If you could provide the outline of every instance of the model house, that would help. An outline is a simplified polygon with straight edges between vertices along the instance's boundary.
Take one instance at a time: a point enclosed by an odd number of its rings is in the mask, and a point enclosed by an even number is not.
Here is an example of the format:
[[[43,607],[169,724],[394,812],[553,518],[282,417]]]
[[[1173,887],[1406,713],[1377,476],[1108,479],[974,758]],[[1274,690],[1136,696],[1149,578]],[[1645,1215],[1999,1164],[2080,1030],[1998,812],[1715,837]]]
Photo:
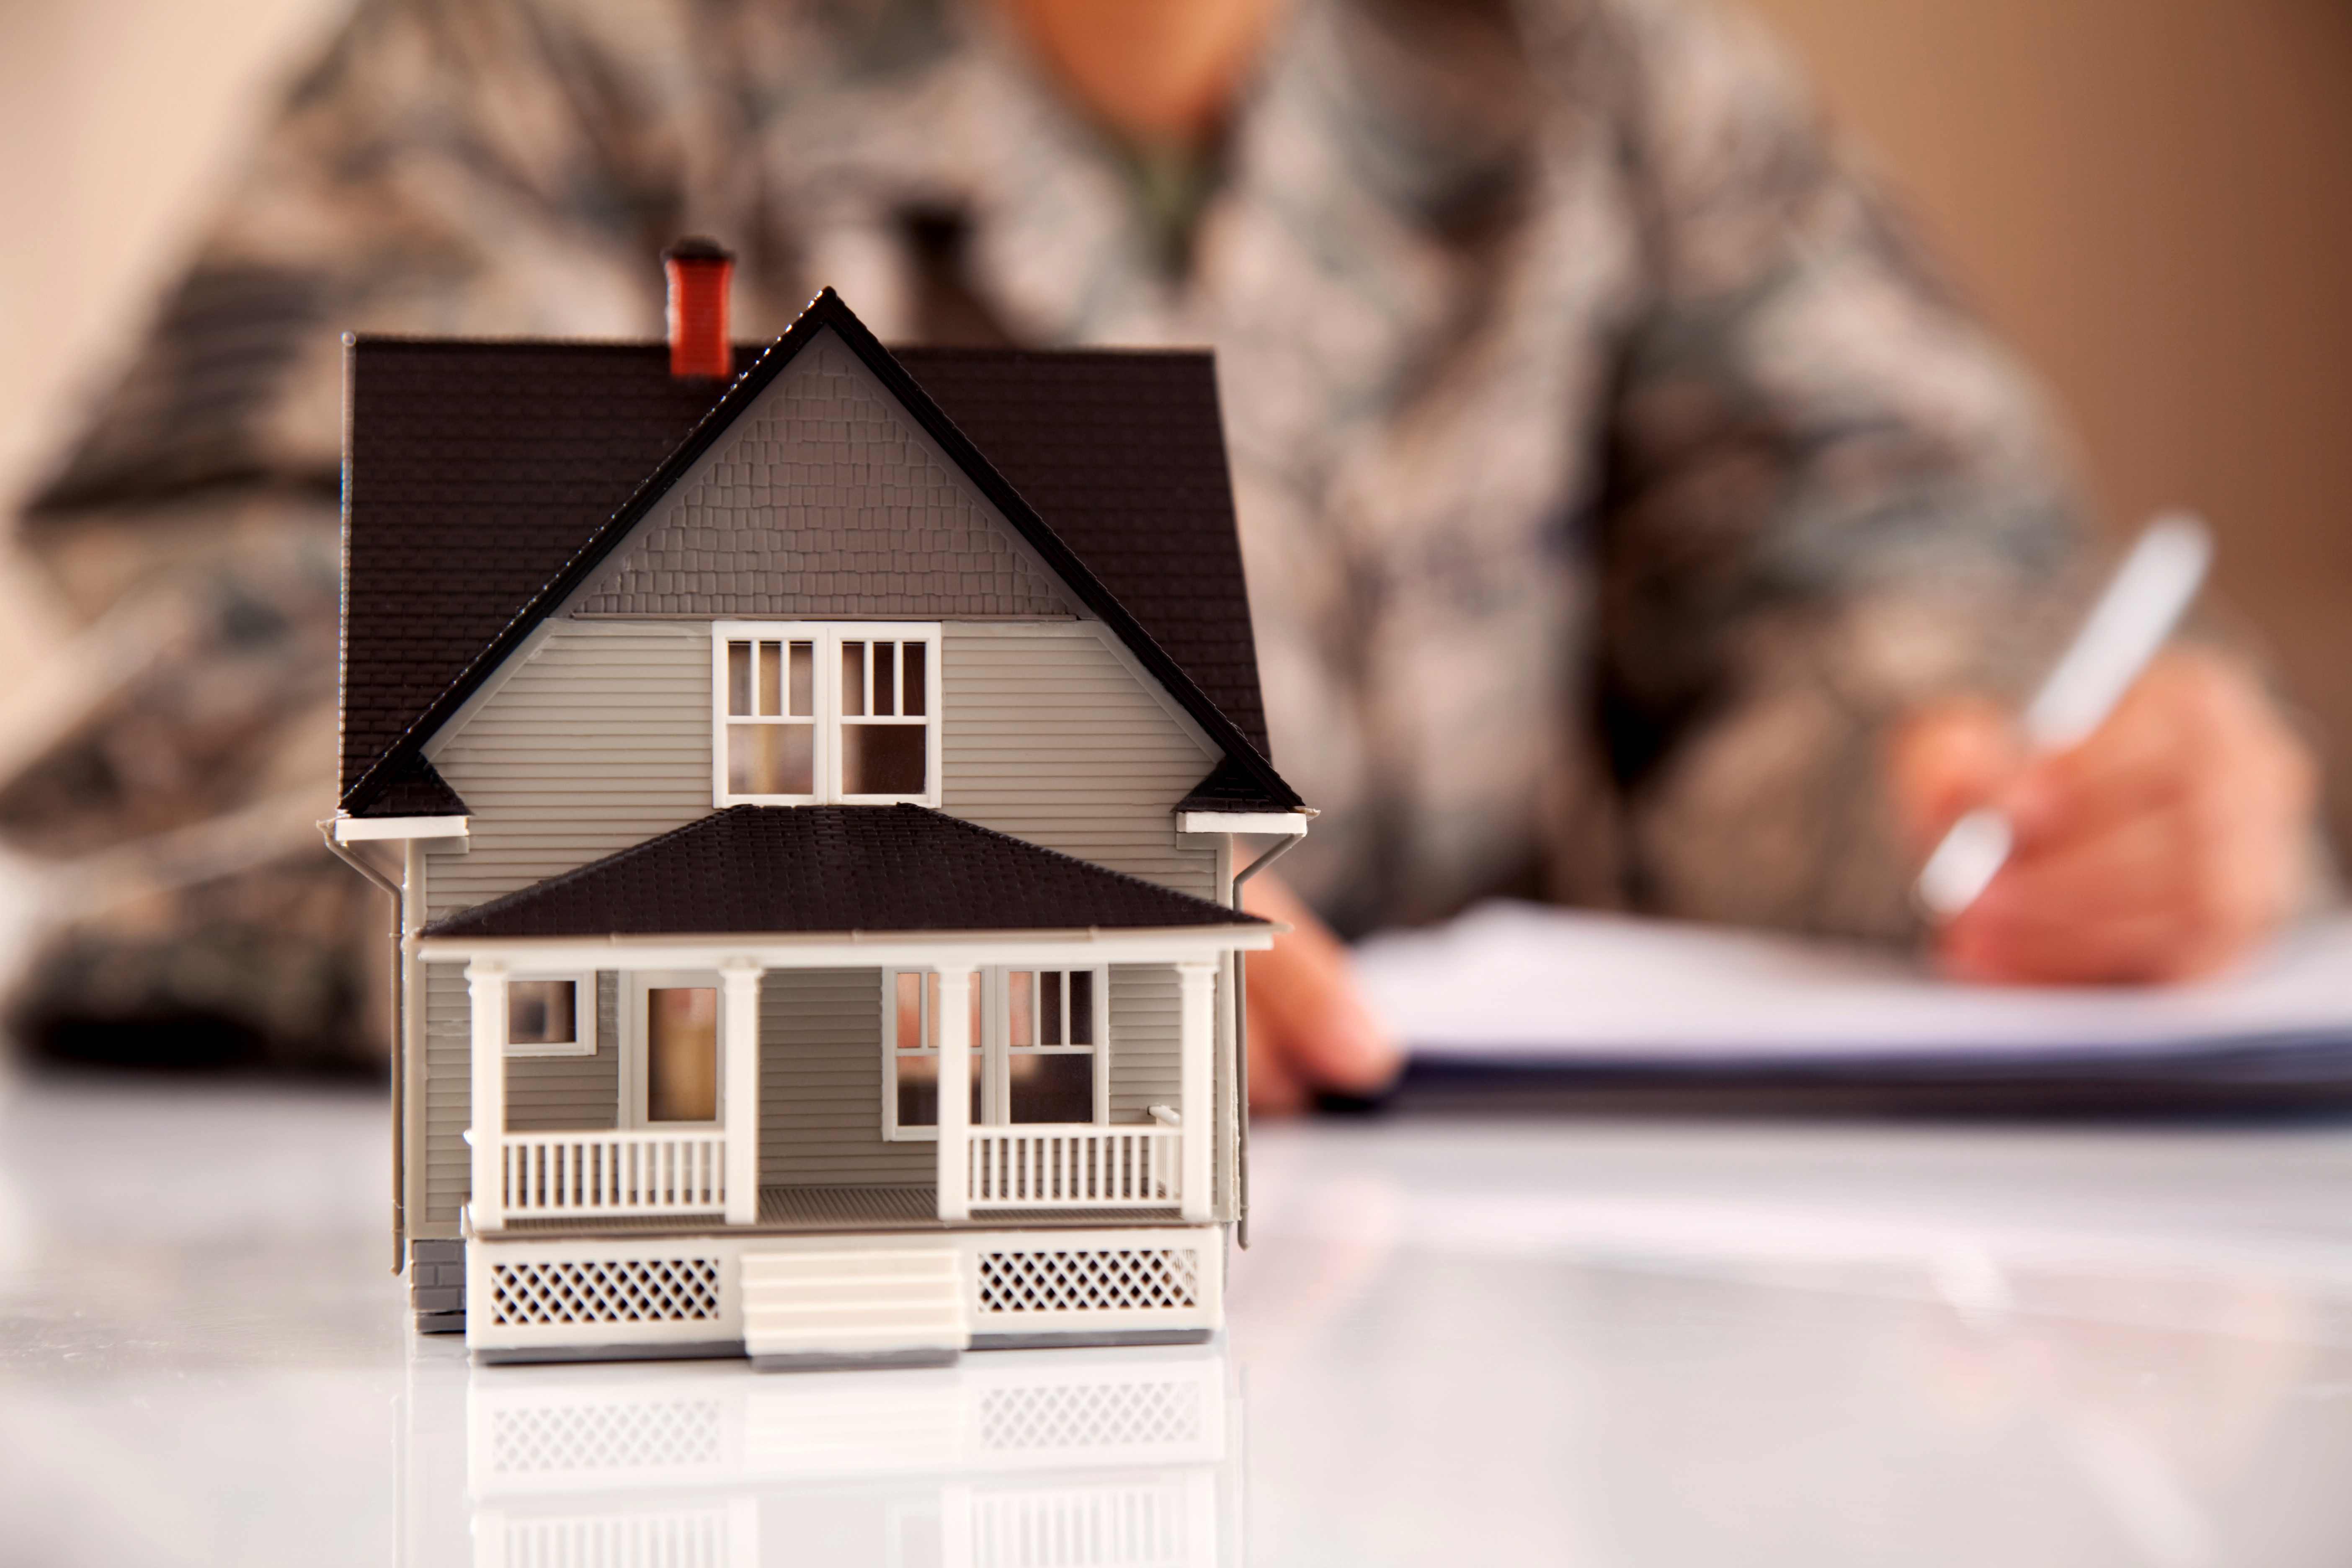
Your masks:
[[[885,350],[830,290],[764,349],[726,347],[723,256],[674,251],[671,344],[358,339],[352,343],[341,805],[331,841],[398,899],[397,1217],[420,1328],[464,1331],[478,1360],[742,1353],[780,1367],[939,1361],[969,1347],[1193,1341],[1218,1326],[1224,1251],[1247,1191],[1240,954],[1269,945],[1275,928],[1239,911],[1236,835],[1298,835],[1310,813],[1269,763],[1211,361],[1203,353]]]

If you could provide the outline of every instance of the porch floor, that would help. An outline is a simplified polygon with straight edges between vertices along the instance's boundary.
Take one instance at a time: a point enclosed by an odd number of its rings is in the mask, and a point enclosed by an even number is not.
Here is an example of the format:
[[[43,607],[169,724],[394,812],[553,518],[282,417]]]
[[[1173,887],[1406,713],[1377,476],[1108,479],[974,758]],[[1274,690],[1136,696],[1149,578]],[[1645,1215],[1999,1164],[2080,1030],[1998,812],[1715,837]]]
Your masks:
[[[761,1187],[757,1222],[751,1226],[725,1227],[734,1234],[908,1231],[988,1228],[1072,1228],[1178,1223],[1181,1211],[1174,1205],[1125,1208],[981,1209],[968,1221],[950,1224],[936,1218],[936,1186],[923,1185],[801,1185]],[[722,1213],[705,1214],[596,1214],[509,1220],[499,1234],[524,1236],[593,1234],[674,1234],[681,1230],[724,1226]]]

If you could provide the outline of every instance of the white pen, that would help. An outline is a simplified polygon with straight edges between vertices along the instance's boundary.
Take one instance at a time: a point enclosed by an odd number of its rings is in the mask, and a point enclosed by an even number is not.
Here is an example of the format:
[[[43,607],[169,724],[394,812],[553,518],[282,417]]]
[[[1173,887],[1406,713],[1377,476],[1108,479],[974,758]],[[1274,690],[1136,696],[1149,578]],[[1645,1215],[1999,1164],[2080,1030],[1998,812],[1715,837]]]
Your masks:
[[[2200,519],[2184,511],[2163,514],[2149,524],[2117,569],[2074,638],[2021,718],[2021,732],[2031,752],[2047,755],[2079,744],[2098,728],[2161,647],[2200,590],[2213,553],[2210,531]],[[1953,919],[1975,902],[2006,862],[2014,843],[2009,817],[1995,806],[1969,811],[1952,826],[1926,862],[1914,889],[1920,906],[1938,921]]]

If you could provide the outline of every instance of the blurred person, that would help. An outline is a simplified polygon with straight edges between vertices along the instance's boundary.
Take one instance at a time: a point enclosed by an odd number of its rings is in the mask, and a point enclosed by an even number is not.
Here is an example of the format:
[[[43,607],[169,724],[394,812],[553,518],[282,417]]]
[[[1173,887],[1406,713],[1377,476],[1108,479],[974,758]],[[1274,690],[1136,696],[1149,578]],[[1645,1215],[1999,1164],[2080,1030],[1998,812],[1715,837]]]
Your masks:
[[[1957,972],[1990,980],[2162,981],[2227,963],[2304,896],[2314,784],[2309,758],[2242,662],[2216,649],[2168,655],[2108,728],[2065,758],[2017,756],[2002,712],[2064,630],[2084,529],[2050,416],[1755,25],[1696,0],[366,0],[276,121],[117,392],[31,510],[24,537],[94,618],[142,581],[194,600],[189,647],[143,666],[0,796],[0,818],[20,839],[193,831],[264,805],[261,759],[300,756],[327,794],[333,551],[342,330],[491,335],[656,336],[658,249],[683,232],[712,233],[738,251],[737,318],[745,336],[771,335],[829,283],[888,342],[1215,344],[1276,759],[1323,816],[1253,904],[1301,928],[1252,967],[1254,1096],[1263,1107],[1379,1087],[1397,1065],[1331,934],[1436,918],[1492,892],[1889,941],[1917,935],[1906,891],[1926,846],[1965,808],[2000,798],[2019,820],[2020,851],[1983,901],[1933,938]],[[264,1026],[254,1008],[287,965],[361,975],[382,951],[293,899],[208,918],[200,876],[69,928],[18,1005],[37,1029],[210,1009],[282,1043],[350,1037],[366,989],[356,977]],[[346,879],[345,907],[374,894],[292,840],[227,880]],[[230,627],[265,604],[267,658]]]

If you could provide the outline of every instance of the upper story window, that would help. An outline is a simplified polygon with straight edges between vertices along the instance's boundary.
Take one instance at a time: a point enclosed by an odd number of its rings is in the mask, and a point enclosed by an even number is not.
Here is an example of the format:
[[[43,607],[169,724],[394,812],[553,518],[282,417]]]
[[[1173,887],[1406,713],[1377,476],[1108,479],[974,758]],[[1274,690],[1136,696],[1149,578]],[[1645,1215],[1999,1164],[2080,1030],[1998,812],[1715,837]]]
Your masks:
[[[719,622],[714,625],[714,785],[717,805],[938,804],[940,760],[938,708],[940,627],[936,623]]]

